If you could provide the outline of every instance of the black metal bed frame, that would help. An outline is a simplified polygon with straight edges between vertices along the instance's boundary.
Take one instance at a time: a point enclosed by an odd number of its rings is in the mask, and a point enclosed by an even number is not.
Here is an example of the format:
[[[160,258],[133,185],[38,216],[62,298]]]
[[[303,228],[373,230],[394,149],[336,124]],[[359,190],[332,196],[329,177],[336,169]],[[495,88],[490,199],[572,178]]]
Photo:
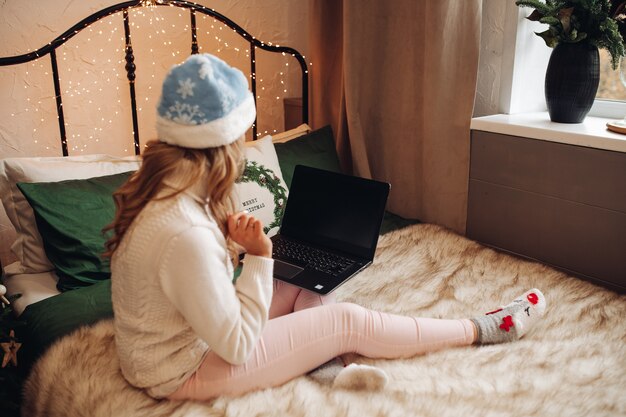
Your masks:
[[[58,118],[62,152],[64,156],[69,156],[68,149],[62,99],[56,54],[56,49],[87,27],[101,19],[116,13],[123,12],[126,69],[129,86],[133,127],[135,154],[140,155],[140,147],[137,108],[135,88],[136,68],[131,38],[128,10],[146,6],[160,6],[179,7],[189,9],[191,22],[191,54],[197,54],[199,50],[197,38],[196,12],[210,16],[232,29],[250,44],[250,79],[253,96],[256,102],[256,62],[255,47],[272,52],[278,52],[292,55],[300,64],[302,76],[302,123],[308,123],[308,70],[304,57],[296,50],[289,47],[272,45],[258,40],[237,24],[230,19],[212,9],[184,0],[133,0],[110,6],[99,11],[82,20],[46,45],[32,52],[20,55],[8,57],[0,57],[0,66],[16,65],[36,60],[46,55],[50,55]],[[257,120],[253,125],[253,139],[257,139]]]

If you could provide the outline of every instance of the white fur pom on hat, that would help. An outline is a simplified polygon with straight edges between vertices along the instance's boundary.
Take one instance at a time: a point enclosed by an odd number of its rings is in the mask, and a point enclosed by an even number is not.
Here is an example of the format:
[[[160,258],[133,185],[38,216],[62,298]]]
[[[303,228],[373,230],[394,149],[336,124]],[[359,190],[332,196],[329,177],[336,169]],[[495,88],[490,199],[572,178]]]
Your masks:
[[[157,110],[157,120],[156,124],[158,139],[163,142],[178,146],[198,149],[223,146],[234,142],[246,132],[255,120],[256,112],[254,99],[245,76],[241,71],[230,66],[222,60],[210,54],[197,54],[189,57],[181,64],[174,66],[167,75],[163,83],[161,98]]]

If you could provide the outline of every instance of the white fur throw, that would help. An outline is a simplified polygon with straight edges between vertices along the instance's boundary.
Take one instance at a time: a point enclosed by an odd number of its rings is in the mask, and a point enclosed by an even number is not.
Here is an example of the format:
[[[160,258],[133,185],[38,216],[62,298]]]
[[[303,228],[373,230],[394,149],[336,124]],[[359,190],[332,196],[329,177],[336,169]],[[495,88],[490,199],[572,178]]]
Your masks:
[[[384,389],[377,391],[333,389],[333,368],[325,367],[278,387],[255,392],[236,398],[221,397],[207,403],[156,401],[126,383],[118,370],[111,321],[105,321],[65,337],[52,347],[36,365],[25,387],[23,416],[58,416],[144,416],[149,417],[194,416],[355,416],[621,416],[626,414],[626,297],[566,275],[544,266],[499,253],[434,225],[416,225],[382,236],[374,265],[337,290],[339,298],[384,311],[429,317],[458,318],[482,314],[533,287],[541,288],[547,299],[546,317],[524,339],[510,344],[457,348],[404,360],[375,360],[350,355],[348,361],[378,366],[390,377]]]

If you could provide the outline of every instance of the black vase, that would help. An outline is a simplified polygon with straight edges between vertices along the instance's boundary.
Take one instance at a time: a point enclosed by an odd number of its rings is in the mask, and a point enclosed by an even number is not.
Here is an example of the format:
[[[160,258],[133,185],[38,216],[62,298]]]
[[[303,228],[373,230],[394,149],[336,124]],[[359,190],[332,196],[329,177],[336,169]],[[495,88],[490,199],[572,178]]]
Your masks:
[[[576,43],[559,43],[551,53],[545,77],[545,94],[548,111],[552,121],[562,123],[582,123],[594,102],[599,83],[599,55],[597,47],[587,42],[578,42]]]

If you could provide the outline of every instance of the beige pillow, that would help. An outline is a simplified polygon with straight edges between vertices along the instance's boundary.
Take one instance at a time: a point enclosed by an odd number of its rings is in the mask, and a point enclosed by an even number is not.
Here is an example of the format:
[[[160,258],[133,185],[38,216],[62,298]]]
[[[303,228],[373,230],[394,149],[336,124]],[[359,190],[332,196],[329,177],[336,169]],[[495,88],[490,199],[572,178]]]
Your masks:
[[[115,157],[107,155],[87,155],[83,156],[59,157],[9,158],[0,161],[0,198],[8,218],[16,231],[16,238],[10,248],[19,261],[5,267],[5,274],[10,275],[24,273],[29,274],[51,271],[55,268],[46,257],[41,237],[38,231],[33,211],[25,198],[16,186],[17,182],[53,182],[71,179],[81,179],[109,175],[127,171],[136,170],[139,166],[139,161],[137,157]]]
[[[279,133],[271,135],[273,143],[282,143],[287,142],[300,136],[310,133],[312,129],[306,124],[302,124],[295,128]]]
[[[269,135],[255,141],[246,142],[246,168],[242,177],[236,185],[236,191],[240,210],[247,210],[253,215],[262,221],[265,231],[269,236],[273,236],[278,231],[286,203],[288,192],[287,186],[283,178],[275,148]]]

